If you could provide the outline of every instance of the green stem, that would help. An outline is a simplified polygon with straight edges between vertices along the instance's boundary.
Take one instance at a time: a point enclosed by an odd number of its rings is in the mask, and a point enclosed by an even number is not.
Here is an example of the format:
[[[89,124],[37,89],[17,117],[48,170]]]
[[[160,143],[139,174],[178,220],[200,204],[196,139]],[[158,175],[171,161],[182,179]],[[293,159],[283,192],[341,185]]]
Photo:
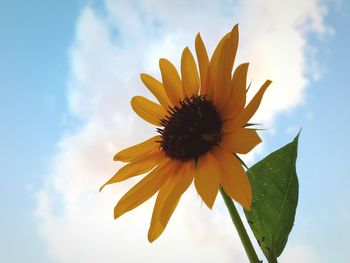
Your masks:
[[[232,220],[236,228],[247,255],[250,263],[259,263],[261,262],[258,257],[251,242],[244,226],[235,206],[231,198],[226,193],[222,187],[220,189],[221,194],[228,209]]]
[[[274,255],[273,257],[268,258],[268,262],[271,263],[278,263],[277,259]]]

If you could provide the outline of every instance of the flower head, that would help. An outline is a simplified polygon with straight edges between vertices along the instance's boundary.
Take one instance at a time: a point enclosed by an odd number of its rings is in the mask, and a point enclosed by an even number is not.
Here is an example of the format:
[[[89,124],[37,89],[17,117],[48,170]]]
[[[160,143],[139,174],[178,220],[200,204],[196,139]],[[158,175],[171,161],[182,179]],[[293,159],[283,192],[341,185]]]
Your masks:
[[[122,197],[114,209],[115,218],[137,207],[158,192],[149,229],[148,238],[150,242],[158,238],[165,228],[181,197],[193,181],[198,193],[208,207],[212,208],[220,186],[224,189],[227,194],[247,209],[251,208],[252,193],[249,181],[245,172],[239,161],[234,154],[246,154],[262,141],[256,131],[247,127],[248,122],[257,110],[264,94],[271,81],[266,81],[250,102],[246,106],[246,82],[248,63],[240,64],[232,74],[233,66],[238,44],[238,25],[223,37],[217,46],[210,60],[200,34],[196,36],[195,45],[199,69],[191,52],[187,47],[183,50],[181,61],[181,79],[173,64],[165,59],[160,59],[160,66],[162,82],[146,74],[141,74],[141,79],[145,85],[157,99],[159,104],[140,96],[135,96],[131,101],[132,108],[144,120],[158,127],[158,135],[131,147],[121,151],[114,156],[114,160],[127,163],[107,182],[102,186],[122,181],[137,175],[149,173]]]

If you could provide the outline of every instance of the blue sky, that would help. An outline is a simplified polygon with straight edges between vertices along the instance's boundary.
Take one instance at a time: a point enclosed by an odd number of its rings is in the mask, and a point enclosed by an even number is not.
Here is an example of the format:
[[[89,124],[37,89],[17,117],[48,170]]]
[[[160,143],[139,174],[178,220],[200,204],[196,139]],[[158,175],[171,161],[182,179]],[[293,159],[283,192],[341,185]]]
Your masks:
[[[34,191],[43,181],[43,175],[47,169],[48,161],[54,151],[55,143],[62,134],[63,130],[63,118],[66,111],[66,81],[69,70],[67,55],[74,33],[76,20],[83,2],[65,1],[56,2],[50,1],[1,1],[0,16],[0,30],[1,34],[0,53],[1,60],[0,65],[1,106],[0,117],[2,125],[0,133],[1,157],[1,165],[3,169],[1,175],[1,196],[0,203],[2,214],[0,221],[2,236],[0,241],[1,251],[0,262],[20,262],[29,257],[35,262],[46,262],[46,252],[37,234],[33,211],[35,204]],[[21,247],[21,253],[17,250]]]
[[[63,145],[82,130],[82,126],[74,124],[85,119],[90,112],[88,108],[74,106],[77,102],[70,92],[74,85],[83,86],[74,79],[74,64],[85,51],[79,52],[79,22],[84,12],[87,18],[85,6],[90,6],[99,16],[103,16],[100,11],[105,9],[104,5],[81,1],[33,1],[29,3],[21,1],[2,1],[0,11],[0,83],[1,91],[0,120],[2,124],[0,130],[1,166],[0,231],[1,262],[66,262],[60,251],[64,251],[54,247],[55,241],[50,240],[50,233],[44,233],[40,225],[47,223],[43,217],[39,218],[35,215],[38,208],[38,192],[47,191],[46,185],[51,183],[52,166],[60,166],[55,157],[65,149]],[[348,31],[350,4],[346,1],[338,2],[328,1],[324,3],[329,13],[324,15],[324,24],[332,28],[334,32],[321,35],[312,31],[305,36],[309,48],[303,54],[308,65],[316,65],[319,78],[313,79],[310,73],[304,73],[309,83],[303,90],[301,99],[295,106],[276,112],[273,117],[271,132],[267,132],[264,137],[266,142],[256,160],[291,140],[302,127],[298,164],[298,172],[300,184],[300,198],[295,227],[291,235],[290,245],[295,247],[299,244],[311,246],[316,256],[324,262],[345,262],[350,255],[347,249],[350,244],[347,223],[350,219],[350,196],[348,189],[350,182],[348,175],[350,170],[348,149],[350,145],[350,140],[347,134],[350,111],[347,101],[350,96],[346,72],[350,66],[348,49],[350,42]],[[78,100],[95,93],[92,86],[87,89],[79,89]],[[110,19],[117,16],[112,7],[110,13],[102,20],[109,28],[114,23]],[[124,41],[135,40],[135,36],[117,26]],[[288,73],[289,61],[285,59],[285,64],[281,65]],[[118,38],[111,42],[118,50]],[[126,92],[124,101],[128,102],[130,93]],[[97,107],[94,102],[90,102],[86,107]],[[127,20],[120,19],[124,26],[128,25]],[[60,199],[66,197],[58,195],[53,198]],[[120,51],[112,51],[118,54],[123,53],[122,47]],[[141,136],[133,132],[134,139]],[[145,233],[140,233],[140,238],[145,237]],[[107,179],[106,175],[97,182]],[[100,217],[106,217],[111,215],[105,214]]]

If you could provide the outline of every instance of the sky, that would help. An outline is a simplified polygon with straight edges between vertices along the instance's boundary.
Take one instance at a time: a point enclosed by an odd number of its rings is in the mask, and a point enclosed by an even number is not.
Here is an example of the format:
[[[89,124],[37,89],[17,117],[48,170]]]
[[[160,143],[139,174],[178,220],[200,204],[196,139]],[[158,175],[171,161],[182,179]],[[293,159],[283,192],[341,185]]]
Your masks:
[[[234,24],[239,23],[240,41],[236,65],[250,61],[249,78],[252,82],[250,99],[265,79],[274,80],[255,119],[265,125],[266,131],[260,132],[264,142],[251,154],[242,157],[250,165],[287,143],[302,129],[297,164],[300,188],[300,194],[295,224],[280,262],[345,262],[349,259],[350,231],[349,154],[350,140],[348,136],[350,108],[347,102],[350,92],[346,77],[350,67],[348,25],[350,21],[350,3],[344,0],[311,1],[243,0],[202,1],[119,0],[91,1],[43,1],[35,0],[30,2],[2,0],[0,4],[0,149],[2,170],[0,174],[0,262],[166,262],[179,262],[191,260],[195,262],[248,262],[222,201],[218,197],[212,210],[205,208],[192,187],[183,197],[163,235],[154,243],[148,244],[147,233],[154,199],[115,221],[113,217],[113,208],[117,201],[137,180],[133,179],[121,184],[110,186],[101,193],[97,190],[121,165],[111,161],[115,152],[154,135],[154,128],[140,120],[132,111],[129,103],[132,96],[143,95],[152,98],[139,79],[140,72],[147,72],[159,78],[158,60],[162,57],[169,58],[178,68],[183,48],[187,46],[194,52],[194,36],[200,31],[210,53],[222,35],[230,30]]]

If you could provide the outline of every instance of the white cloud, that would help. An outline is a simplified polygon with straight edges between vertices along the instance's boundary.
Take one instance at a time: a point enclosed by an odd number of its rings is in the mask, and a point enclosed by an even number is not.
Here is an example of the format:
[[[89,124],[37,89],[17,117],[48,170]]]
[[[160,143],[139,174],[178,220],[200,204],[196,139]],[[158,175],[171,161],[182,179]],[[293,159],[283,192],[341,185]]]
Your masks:
[[[106,188],[101,194],[97,192],[99,186],[103,183],[120,167],[110,159],[116,151],[150,136],[155,130],[134,116],[129,106],[131,96],[138,94],[148,95],[139,78],[139,72],[147,72],[159,77],[158,62],[159,57],[168,57],[178,66],[182,48],[188,45],[193,50],[194,35],[200,31],[211,52],[221,35],[228,31],[235,23],[239,22],[241,35],[238,61],[251,61],[250,77],[253,81],[252,94],[268,77],[274,82],[266,97],[256,120],[270,124],[277,113],[290,109],[303,101],[304,90],[308,79],[306,75],[308,66],[312,61],[306,61],[304,53],[308,45],[305,33],[312,31],[322,35],[327,29],[322,21],[326,9],[316,1],[240,1],[234,4],[227,1],[162,1],[158,0],[136,1],[115,1],[107,0],[105,14],[90,7],[84,8],[78,21],[76,37],[71,50],[71,73],[68,85],[69,110],[73,119],[78,119],[80,124],[66,132],[58,144],[57,154],[52,158],[52,168],[45,184],[39,193],[37,211],[42,235],[46,238],[51,256],[59,262],[179,262],[183,261],[204,262],[245,262],[245,255],[221,201],[210,211],[203,206],[193,190],[186,193],[163,235],[151,246],[146,239],[153,202],[149,202],[117,220],[113,220],[113,206],[122,195],[137,179]],[[300,253],[292,248],[288,253]]]

